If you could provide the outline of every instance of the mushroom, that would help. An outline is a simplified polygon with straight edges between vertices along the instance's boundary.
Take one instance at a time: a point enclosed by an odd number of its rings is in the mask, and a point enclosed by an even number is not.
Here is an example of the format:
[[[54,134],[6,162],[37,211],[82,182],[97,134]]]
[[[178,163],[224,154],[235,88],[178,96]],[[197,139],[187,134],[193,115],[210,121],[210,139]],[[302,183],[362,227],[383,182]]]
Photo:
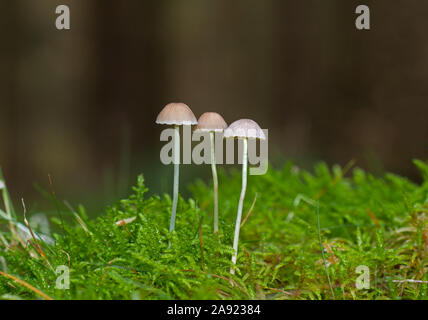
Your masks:
[[[175,228],[175,224],[177,205],[178,200],[179,178],[180,149],[180,140],[179,125],[194,125],[198,123],[195,116],[191,110],[186,104],[182,103],[168,103],[162,110],[157,117],[156,122],[158,124],[174,125],[174,176],[173,197],[173,201],[171,213],[170,227],[169,230],[171,233]]]
[[[227,128],[227,124],[221,115],[215,112],[205,112],[199,117],[197,126],[195,131],[204,132],[209,132],[210,136],[211,150],[211,165],[213,178],[214,196],[214,233],[218,233],[218,180],[216,168],[216,160],[214,144],[214,136],[215,132],[221,132]]]
[[[248,119],[242,119],[234,122],[225,130],[224,135],[225,138],[231,138],[236,137],[242,139],[243,143],[242,173],[242,187],[238,207],[234,238],[233,246],[234,252],[232,259],[233,264],[236,264],[238,249],[239,235],[241,223],[243,204],[245,196],[247,181],[247,173],[248,151],[248,139],[256,139],[265,140],[265,134],[256,122],[252,120]],[[234,275],[235,271],[234,268],[231,268],[230,273]]]

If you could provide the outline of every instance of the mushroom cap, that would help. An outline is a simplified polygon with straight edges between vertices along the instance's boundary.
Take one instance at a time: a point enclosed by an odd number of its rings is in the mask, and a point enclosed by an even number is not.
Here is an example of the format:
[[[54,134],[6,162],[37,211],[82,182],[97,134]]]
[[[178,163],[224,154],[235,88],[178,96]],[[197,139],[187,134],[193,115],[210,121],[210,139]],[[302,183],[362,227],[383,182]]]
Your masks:
[[[230,124],[228,128],[224,132],[224,137],[227,138],[235,137],[244,138],[251,138],[256,139],[265,140],[266,138],[264,133],[258,124],[254,121],[250,119],[240,119]]]
[[[198,120],[198,124],[196,128],[196,131],[208,132],[214,131],[222,131],[227,128],[227,124],[221,115],[215,112],[205,112],[200,116]]]
[[[160,124],[175,125],[194,125],[198,123],[195,116],[191,110],[186,104],[182,103],[168,103],[157,116],[156,123]]]

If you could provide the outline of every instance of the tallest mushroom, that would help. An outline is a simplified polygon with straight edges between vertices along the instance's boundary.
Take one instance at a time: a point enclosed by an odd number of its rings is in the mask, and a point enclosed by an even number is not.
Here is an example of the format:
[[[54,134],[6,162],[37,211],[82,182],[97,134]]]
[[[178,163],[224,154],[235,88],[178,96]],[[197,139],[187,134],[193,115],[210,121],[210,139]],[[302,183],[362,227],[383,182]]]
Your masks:
[[[216,166],[216,157],[214,143],[215,145],[215,136],[214,136],[216,132],[223,132],[223,130],[227,128],[227,124],[221,115],[215,112],[206,112],[200,116],[198,120],[198,124],[195,130],[202,132],[209,132],[210,136],[211,152],[211,165],[213,178],[214,194],[214,233],[218,234],[218,182]]]
[[[198,123],[195,116],[191,110],[186,104],[182,103],[168,103],[162,110],[157,117],[156,122],[158,124],[174,125],[174,176],[173,197],[173,201],[171,213],[170,227],[169,230],[171,233],[175,228],[175,224],[177,205],[178,200],[179,180],[180,147],[180,138],[179,125],[195,125]]]

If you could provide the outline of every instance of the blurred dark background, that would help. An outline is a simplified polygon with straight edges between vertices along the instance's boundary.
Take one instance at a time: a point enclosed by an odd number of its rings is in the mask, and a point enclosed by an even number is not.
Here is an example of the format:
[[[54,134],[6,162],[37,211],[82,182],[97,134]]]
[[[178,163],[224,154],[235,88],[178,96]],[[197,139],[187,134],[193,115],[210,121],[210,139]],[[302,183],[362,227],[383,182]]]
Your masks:
[[[176,101],[186,102],[197,116],[206,111],[218,111],[229,122],[244,117],[252,118],[269,131],[270,158],[276,161],[291,159],[308,168],[319,160],[345,165],[351,159],[357,159],[357,165],[377,174],[392,171],[418,181],[419,177],[411,162],[413,158],[428,159],[428,2],[411,0],[377,1],[310,0],[168,1],[0,0],[0,163],[14,197],[39,198],[34,182],[49,190],[47,174],[53,175],[55,189],[59,197],[100,208],[126,194],[139,173],[143,172],[150,188],[156,192],[171,192],[172,168],[163,167],[159,160],[161,127],[154,124],[157,114],[166,103]],[[355,27],[355,7],[364,3],[371,8],[371,31],[358,31]],[[71,31],[60,31],[55,28],[55,7],[61,4],[69,5],[71,12]],[[198,176],[209,176],[209,168],[185,166],[181,181],[192,181]]]

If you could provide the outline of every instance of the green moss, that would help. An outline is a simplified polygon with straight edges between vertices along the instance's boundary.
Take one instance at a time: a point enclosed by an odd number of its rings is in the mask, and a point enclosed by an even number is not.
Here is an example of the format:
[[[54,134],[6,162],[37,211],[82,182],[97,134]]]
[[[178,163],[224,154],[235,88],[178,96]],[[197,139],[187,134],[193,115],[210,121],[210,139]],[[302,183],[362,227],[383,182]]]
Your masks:
[[[424,182],[419,185],[390,173],[379,179],[357,168],[345,179],[343,170],[335,165],[331,170],[324,164],[317,165],[312,173],[298,169],[290,163],[280,170],[270,169],[264,176],[249,176],[247,193],[244,208],[244,218],[257,194],[253,211],[242,228],[236,274],[230,275],[233,233],[241,180],[239,172],[219,173],[219,192],[220,234],[214,236],[212,218],[213,198],[211,186],[199,180],[190,187],[193,197],[187,201],[179,199],[176,229],[171,235],[168,231],[171,203],[170,197],[146,196],[147,189],[141,175],[130,197],[107,209],[103,215],[94,220],[88,219],[82,207],[73,215],[79,219],[65,224],[63,233],[54,235],[56,245],[49,245],[39,241],[48,262],[30,245],[26,248],[11,240],[6,223],[1,234],[11,246],[7,251],[0,241],[0,255],[6,264],[0,264],[0,270],[7,266],[7,273],[25,281],[55,299],[331,299],[333,295],[337,299],[427,299],[427,283],[400,283],[392,281],[409,279],[427,281],[428,237],[428,165],[421,161],[414,161],[424,176]],[[0,297],[38,298],[38,294],[0,274]],[[70,265],[70,290],[60,290],[55,287],[57,276],[55,270],[58,265]],[[355,282],[359,274],[355,270],[362,264],[370,269],[370,289],[356,289]],[[124,226],[116,226],[117,221],[133,217],[137,218]],[[325,255],[325,264],[320,249],[319,230]],[[59,218],[56,222],[63,228]],[[326,267],[331,281],[327,279]]]

